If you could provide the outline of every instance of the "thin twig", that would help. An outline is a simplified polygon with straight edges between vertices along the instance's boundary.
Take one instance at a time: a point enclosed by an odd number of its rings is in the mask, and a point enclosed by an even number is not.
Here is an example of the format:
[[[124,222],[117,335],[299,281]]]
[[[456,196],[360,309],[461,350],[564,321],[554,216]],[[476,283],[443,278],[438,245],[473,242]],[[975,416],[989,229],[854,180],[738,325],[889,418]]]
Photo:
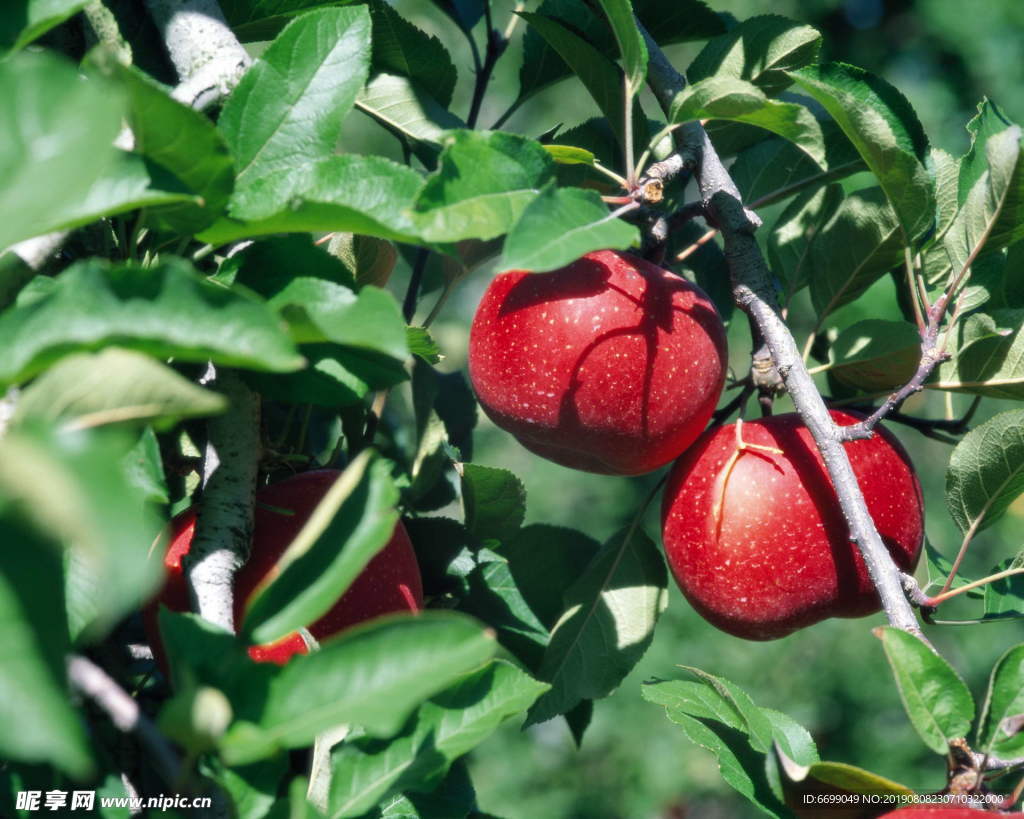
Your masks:
[[[478,67],[469,111],[466,122],[468,128],[474,128],[478,118],[486,89],[498,61],[508,46],[508,39],[495,30],[493,25],[490,0],[484,0],[484,4],[486,32],[486,48],[483,65]],[[479,60],[478,53],[475,60]]]
[[[67,660],[67,671],[70,685],[82,695],[94,701],[108,716],[117,729],[126,733],[135,733],[148,750],[155,769],[167,785],[177,788],[182,786],[184,770],[181,762],[168,740],[141,710],[137,702],[131,697],[100,667],[84,656],[70,655]]]
[[[676,261],[683,261],[713,239],[717,234],[717,229],[711,228],[676,256]]]
[[[428,258],[429,251],[425,248],[418,248],[403,303],[403,315],[406,323],[410,323],[415,313],[418,301],[422,278]]]
[[[1024,567],[1018,567],[1005,570],[947,591],[943,591],[939,594],[933,597],[928,598],[927,605],[935,607],[949,599],[971,590],[1015,575],[1024,574]]]

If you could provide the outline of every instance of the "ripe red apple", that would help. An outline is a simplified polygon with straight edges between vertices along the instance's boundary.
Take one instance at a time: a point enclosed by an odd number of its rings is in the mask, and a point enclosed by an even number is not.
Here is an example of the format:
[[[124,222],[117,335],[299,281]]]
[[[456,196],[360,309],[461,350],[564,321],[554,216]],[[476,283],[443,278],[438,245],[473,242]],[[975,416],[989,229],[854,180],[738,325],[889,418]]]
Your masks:
[[[774,639],[829,617],[859,617],[878,611],[880,605],[858,550],[848,538],[848,531],[829,476],[809,432],[795,413],[742,424],[740,434],[745,444],[781,450],[782,455],[756,448],[739,449],[737,424],[710,430],[674,465],[664,496],[662,513],[663,539],[668,560],[680,588],[697,611],[716,626],[739,637],[758,640]],[[879,427],[871,439],[844,444],[875,525],[899,568],[909,572],[916,566],[923,540],[923,513],[921,489],[907,454],[892,435]],[[860,417],[833,410],[832,416],[841,426],[856,423]]]
[[[726,364],[725,328],[711,302],[698,287],[664,269],[624,252],[601,251],[589,253],[564,268],[549,273],[505,272],[494,279],[483,296],[472,324],[469,346],[469,374],[481,406],[496,425],[511,433],[529,450],[562,465],[593,472],[628,475],[644,473],[670,462],[697,438],[711,416],[723,386]]]
[[[255,588],[278,571],[278,561],[339,475],[336,470],[317,470],[296,475],[257,490],[251,557],[235,577],[234,605],[236,625],[241,623],[246,602]],[[356,624],[387,613],[421,610],[423,601],[421,577],[412,544],[400,520],[388,544],[376,554],[333,607],[307,629],[319,641]],[[190,603],[182,562],[191,545],[196,519],[196,510],[192,508],[175,517],[171,524],[170,542],[164,558],[166,581],[161,593],[144,611],[145,624],[154,652],[164,666],[157,619],[158,608],[161,603],[173,611],[189,611]],[[256,661],[284,664],[295,654],[309,652],[305,642],[297,631],[271,644],[249,647],[249,655]]]
[[[979,808],[972,808],[961,805],[921,804],[908,805],[881,815],[877,819],[887,819],[891,817],[906,817],[906,819],[982,819],[982,817],[1024,817],[1024,813],[995,813]]]

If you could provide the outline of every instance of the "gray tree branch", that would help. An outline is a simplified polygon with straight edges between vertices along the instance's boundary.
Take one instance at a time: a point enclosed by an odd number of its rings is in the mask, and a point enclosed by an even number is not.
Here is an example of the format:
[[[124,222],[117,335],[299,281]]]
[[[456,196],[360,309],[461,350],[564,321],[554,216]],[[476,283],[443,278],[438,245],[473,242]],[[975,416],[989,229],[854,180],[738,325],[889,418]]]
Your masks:
[[[180,83],[171,95],[176,99],[199,110],[206,110],[219,104],[236,85],[251,63],[251,59],[226,22],[217,0],[145,0],[151,15],[161,32],[170,58],[179,76]]]
[[[235,574],[247,559],[252,533],[255,489],[261,452],[259,396],[250,390],[236,373],[226,368],[216,373],[212,366],[204,382],[227,397],[230,406],[227,412],[210,420],[207,426],[208,436],[203,469],[203,496],[197,519],[195,532],[185,565],[194,610],[206,619],[234,632],[233,587]]]
[[[814,439],[833,483],[853,541],[859,549],[890,625],[922,637],[915,614],[904,592],[900,572],[877,531],[843,445],[842,429],[832,421],[826,406],[778,309],[773,280],[754,235],[761,222],[756,213],[744,206],[741,195],[700,122],[690,122],[675,131],[676,147],[685,164],[692,164],[707,218],[722,234],[736,304],[755,321],[799,413]],[[671,64],[647,32],[643,31],[650,57],[648,82],[666,112],[672,100],[685,86],[685,79]]]

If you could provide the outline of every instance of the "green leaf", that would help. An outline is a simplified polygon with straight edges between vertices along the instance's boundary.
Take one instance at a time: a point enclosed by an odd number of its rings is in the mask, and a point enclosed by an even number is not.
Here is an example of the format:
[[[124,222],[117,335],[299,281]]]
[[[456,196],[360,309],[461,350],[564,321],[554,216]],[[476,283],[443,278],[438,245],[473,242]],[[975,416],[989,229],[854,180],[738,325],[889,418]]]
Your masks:
[[[962,680],[947,662],[916,636],[893,627],[883,626],[873,631],[881,640],[907,714],[913,726],[926,745],[936,753],[946,754],[951,740],[965,736],[973,720],[975,708],[971,694]]]
[[[268,584],[257,586],[249,599],[245,612],[243,637],[256,645],[273,642],[316,621],[331,608],[374,556],[389,542],[398,521],[395,505],[399,497],[385,461],[372,459],[369,449],[353,460],[335,482],[277,563],[277,570]]]
[[[746,80],[760,87],[768,94],[775,94],[791,83],[785,72],[816,62],[821,45],[821,35],[814,28],[774,15],[763,15],[747,19],[729,31],[709,41],[687,69],[686,76],[692,84],[714,76]]]
[[[162,430],[170,428],[184,418],[212,415],[225,411],[227,404],[224,397],[196,385],[167,366],[143,354],[110,346],[99,353],[83,353],[67,356],[45,372],[23,391],[16,409],[15,422],[22,423],[30,419],[59,420],[70,427],[81,428],[126,422],[137,424],[149,423]]]
[[[479,618],[496,630],[499,641],[529,670],[534,671],[540,667],[543,654],[549,640],[549,629],[537,617],[516,582],[509,559],[489,549],[481,549],[477,555],[477,567],[467,576],[468,592],[459,603],[459,609]]]
[[[816,234],[810,248],[810,293],[812,302],[820,319],[856,299],[876,281],[903,260],[903,241],[894,215],[880,188],[869,188],[846,195],[829,220]]]
[[[354,292],[352,275],[336,258],[312,244],[308,237],[289,237],[255,244],[241,253],[234,283],[250,287],[268,299],[268,305],[279,312],[308,362],[306,370],[285,375],[252,376],[248,379],[265,395],[294,403],[312,403],[324,406],[342,406],[360,401],[371,389],[384,388],[407,379],[404,365],[408,355],[406,326],[393,295],[372,285]]]
[[[309,781],[305,776],[297,775],[290,782],[287,796],[279,798],[264,819],[324,819],[324,814],[310,803],[306,796],[309,785]]]
[[[1012,410],[997,415],[969,432],[953,450],[946,476],[946,501],[951,515],[962,532],[983,530],[998,520],[1014,500],[1024,492],[1024,410]]]
[[[67,549],[67,605],[73,639],[102,637],[118,619],[147,599],[163,575],[159,561],[147,559],[150,546],[160,527],[143,501],[142,494],[128,483],[123,470],[110,467],[122,461],[132,442],[110,432],[55,432],[40,425],[10,431],[0,444],[0,489],[7,497],[18,499],[37,527]],[[51,583],[59,582],[55,573],[48,578]]]
[[[298,372],[273,374],[252,372],[245,374],[245,380],[265,397],[291,404],[311,404],[322,407],[337,408],[358,404],[372,391],[391,387],[407,379],[405,369],[393,359],[378,355],[368,355],[334,344],[303,344],[300,349],[308,365]]]
[[[152,427],[146,426],[140,435],[137,442],[125,455],[122,461],[126,478],[128,482],[145,503],[168,504],[170,500],[168,488],[158,441]]]
[[[681,666],[686,670],[697,676],[703,685],[713,690],[718,697],[735,711],[739,721],[738,729],[748,735],[752,748],[764,754],[770,749],[772,740],[772,723],[743,690],[731,682],[694,667]]]
[[[294,338],[305,343],[328,341],[348,347],[374,352],[402,362],[408,355],[405,325],[395,299],[388,291],[372,286],[363,287],[357,295],[340,285],[314,278],[299,277],[295,279],[269,298],[268,304],[279,310],[288,321]]]
[[[437,343],[425,327],[409,326],[406,330],[406,338],[410,353],[416,356],[426,363],[431,365],[439,363],[445,357]]]
[[[961,323],[959,346],[952,359],[940,365],[937,380],[929,387],[992,397],[1019,400],[1024,397],[1024,326],[1024,310],[1020,309],[992,310],[991,315],[976,312]]]
[[[986,311],[1024,307],[1024,278],[1017,274],[1024,262],[1024,242],[1019,242],[1007,249],[983,250],[976,258],[971,267],[971,273],[959,298],[961,314],[969,313],[984,304]],[[943,248],[936,249],[943,252]]]
[[[572,165],[577,164],[594,165],[596,160],[594,153],[585,149],[566,145],[548,144],[543,144],[544,148],[558,164]]]
[[[816,274],[815,263],[819,257],[813,252],[816,239],[835,216],[845,197],[840,184],[831,184],[814,191],[808,191],[795,198],[777,218],[768,240],[767,251],[773,272],[779,277],[787,294],[791,296],[807,285]]]
[[[826,150],[823,129],[817,118],[804,105],[770,100],[757,86],[743,80],[722,76],[713,76],[691,85],[678,94],[672,102],[669,114],[670,123],[679,123],[706,119],[742,122],[766,129],[794,143],[822,168],[826,167]]]
[[[799,194],[812,193],[828,183],[842,179],[866,168],[848,140],[829,119],[821,123],[825,154],[824,165],[820,166],[803,150],[787,140],[776,138],[765,139],[740,152],[730,167],[730,172],[746,203],[758,207],[774,203]]]
[[[430,96],[416,87],[405,77],[380,72],[370,80],[356,98],[355,106],[389,129],[415,142],[420,142],[439,147],[447,130],[465,129],[465,123]]]
[[[388,4],[382,0],[375,0],[369,4],[372,26],[372,61],[374,72],[385,72],[408,78],[415,87],[423,89],[441,105],[446,108],[450,105],[457,77],[455,67],[448,52],[437,38],[424,32],[401,16]]]
[[[984,588],[984,619],[990,620],[1015,618],[1019,619],[1024,617],[1024,575],[1016,574],[987,584]],[[1001,562],[991,573],[995,573],[1009,569],[1016,569],[1024,567],[1024,550],[1014,557]]]
[[[89,776],[93,768],[83,724],[69,703],[65,687],[65,655],[70,647],[63,592],[59,579],[61,571],[59,554],[8,505],[0,505],[0,526],[4,533],[4,548],[0,549],[0,646],[5,656],[0,668],[0,752],[8,759],[51,764],[79,779]],[[4,493],[5,486],[0,486],[0,499]]]
[[[449,773],[440,784],[429,793],[410,792],[390,797],[381,803],[377,812],[370,814],[375,819],[497,819],[476,810],[476,795],[466,765],[457,761]]]
[[[929,169],[934,180],[936,207],[936,236],[940,238],[947,232],[958,211],[958,179],[960,171],[960,160],[955,159],[943,149],[932,147],[929,153]]]
[[[753,803],[763,813],[773,817],[779,817],[782,807],[767,788],[767,784],[758,780],[763,779],[763,770],[757,770],[751,761],[743,760],[727,740],[700,721],[681,711],[669,712],[669,719],[681,728],[687,739],[708,751],[714,756],[721,776],[729,785]]]
[[[402,241],[416,241],[417,229],[408,211],[423,182],[420,174],[406,166],[375,156],[344,155],[332,157],[280,172],[291,191],[288,203],[279,203],[274,196],[264,197],[262,180],[235,192],[229,206],[230,219],[221,219],[197,238],[217,246],[237,239],[275,233],[333,231],[357,233]],[[272,175],[265,178],[272,188],[274,183]]]
[[[460,680],[422,705],[398,736],[390,740],[354,739],[339,747],[334,754],[330,812],[333,817],[359,817],[387,795],[413,790],[426,792],[443,777],[452,763],[487,738],[504,720],[528,708],[548,686],[533,679],[510,663],[497,660]]]
[[[466,463],[462,467],[461,483],[466,525],[471,534],[479,540],[494,539],[502,542],[514,536],[522,524],[526,509],[526,491],[520,480],[511,471]]]
[[[496,268],[501,270],[516,269],[542,272],[561,268],[590,251],[609,248],[626,249],[640,242],[637,227],[613,216],[596,191],[577,188],[557,188],[549,185],[525,207],[505,240],[502,259]]]
[[[0,51],[6,50],[17,51],[71,17],[87,4],[86,0],[8,0],[4,13],[0,17]]]
[[[915,791],[905,786],[850,764],[825,761],[811,764],[807,778],[856,794],[913,796]]]
[[[234,155],[237,166],[236,188],[243,190],[272,175],[275,184],[260,186],[264,196],[272,196],[275,205],[283,206],[294,191],[280,172],[294,169],[296,164],[309,164],[333,155],[344,118],[367,78],[370,58],[370,15],[364,6],[345,8],[323,8],[293,19],[241,80],[225,104],[218,125]]]
[[[159,208],[148,215],[180,233],[194,233],[210,225],[224,210],[234,185],[234,161],[222,136],[205,115],[173,99],[165,89],[139,70],[117,63],[113,71],[127,91],[129,124],[135,139],[135,150],[165,168],[200,200],[199,204],[189,203]]]
[[[597,699],[608,695],[632,669],[649,646],[657,619],[667,602],[667,572],[657,547],[643,532],[631,529],[621,531],[605,544],[579,577],[565,592],[564,613],[553,629],[539,674],[540,678],[552,683],[552,690],[543,695],[530,710],[527,724],[535,724],[567,712],[584,699]]]
[[[116,151],[112,162],[81,199],[67,201],[58,205],[48,214],[55,227],[68,229],[93,222],[101,218],[141,208],[195,210],[202,201],[178,179],[161,166],[138,154]]]
[[[772,737],[777,749],[785,754],[787,758],[803,766],[809,766],[819,762],[819,755],[813,739],[806,729],[786,714],[767,708],[760,708],[761,712],[768,720],[771,726]]]
[[[531,30],[539,34],[547,44],[581,81],[611,125],[620,145],[624,144],[623,131],[624,91],[621,71],[607,55],[579,35],[566,23],[537,13],[519,12],[520,16],[529,23]],[[639,105],[634,105],[634,114],[639,110]],[[524,64],[524,72],[528,70]]]
[[[1024,748],[1024,730],[1020,720],[1024,714],[1024,645],[1017,645],[1004,653],[996,663],[991,673],[988,690],[978,726],[978,744],[980,752],[1007,758],[1019,756]]]
[[[81,203],[96,183],[107,174],[119,157],[112,144],[119,130],[125,101],[118,89],[96,78],[80,79],[74,66],[45,53],[20,53],[0,63],[0,211],[5,214],[0,231],[0,249],[23,239],[53,231],[66,222],[67,203]]]
[[[536,197],[538,190],[553,178],[554,162],[539,143],[505,132],[454,131],[447,136],[437,171],[428,178],[416,200],[416,219],[422,236],[429,241],[451,242],[470,238],[489,239],[508,232],[528,204]]]
[[[705,40],[723,33],[725,29],[724,20],[701,0],[675,0],[669,4],[659,0],[633,0],[632,4],[637,16],[654,40],[661,45],[673,43]]]
[[[524,101],[549,85],[579,72],[576,68],[592,58],[594,51],[607,56],[614,48],[614,39],[606,22],[600,18],[595,10],[579,0],[543,0],[534,16],[540,20],[535,26],[524,13],[520,12],[531,24],[524,33],[523,42],[524,54],[519,76],[520,84],[519,100]],[[586,55],[575,54],[576,65],[567,59],[563,51],[569,52],[577,41],[583,44]],[[576,39],[563,37],[561,31],[570,29]],[[606,67],[614,69],[614,64],[608,59]],[[546,35],[538,26],[547,28]],[[605,69],[597,69],[606,73]]]
[[[632,5],[631,0],[598,0],[616,39],[627,79],[630,94],[635,95],[642,87],[647,74],[648,55],[646,45],[638,28]]]
[[[427,612],[416,615],[379,618],[360,626],[323,645],[320,651],[294,658],[270,682],[266,701],[257,725],[236,723],[222,742],[222,752],[231,765],[263,758],[277,749],[307,746],[317,734],[340,724],[362,725],[371,735],[386,736],[395,733],[418,705],[453,683],[456,679],[490,659],[495,650],[494,636],[470,619],[452,612]]]
[[[230,257],[235,269],[229,282],[245,286],[269,299],[277,294],[296,278],[307,277],[335,283],[349,290],[356,290],[355,272],[343,259],[314,243],[313,238],[307,235],[266,238],[256,242]]]
[[[643,699],[665,707],[673,722],[680,714],[703,719],[713,719],[748,736],[752,748],[761,753],[769,752],[773,738],[773,723],[765,713],[753,703],[749,696],[735,684],[695,668],[683,667],[699,678],[700,682],[675,680],[644,683],[642,690]]]
[[[288,772],[288,759],[284,754],[250,766],[227,767],[215,754],[207,754],[202,757],[203,762],[199,771],[219,784],[227,793],[238,819],[264,819],[274,802],[282,780]]]
[[[234,634],[201,618],[198,614],[172,612],[161,604],[158,614],[159,629],[169,661],[173,690],[184,690],[200,686],[208,686],[222,691],[228,698],[238,720],[255,720],[262,711],[270,681],[278,676],[278,667],[254,662],[248,655],[245,644]],[[243,728],[256,729],[252,722],[245,722]]]
[[[298,368],[302,361],[270,310],[254,299],[202,281],[184,260],[168,256],[149,269],[128,265],[115,267],[95,258],[80,262],[58,276],[51,292],[30,304],[18,305],[0,315],[0,346],[7,352],[0,366],[0,383],[18,383],[35,375],[64,356],[77,351],[98,349],[114,344],[159,357],[173,357],[182,361],[205,361],[253,369],[286,370]]]
[[[898,91],[882,79],[856,67],[840,63],[827,63],[790,72],[790,76],[811,96],[821,103],[842,129],[878,180],[894,210],[907,243],[913,242],[931,227],[934,217],[934,193],[932,181],[923,163],[928,148],[926,136],[911,106]]]
[[[600,543],[576,530],[541,524],[531,524],[521,528],[512,538],[502,544],[501,553],[506,559],[513,582],[527,604],[543,625],[549,629],[554,627],[564,610],[563,597],[565,591],[578,577],[582,567],[587,566],[600,549]]]
[[[954,273],[958,272],[980,245],[993,251],[1010,245],[1024,237],[1024,163],[1021,156],[1021,128],[1011,123],[992,103],[985,101],[968,127],[973,139],[972,147],[961,162],[958,193],[961,205],[944,238],[944,246],[950,257]]]
[[[883,392],[896,389],[909,381],[917,369],[921,355],[921,338],[916,327],[906,322],[877,319],[865,319],[843,330],[829,348],[829,372],[845,383],[867,392]]]
[[[641,692],[643,699],[665,708],[671,720],[675,721],[674,714],[679,713],[705,720],[712,719],[736,730],[743,730],[743,719],[732,702],[727,698],[722,697],[714,688],[702,682],[690,680],[656,680],[642,683]]]

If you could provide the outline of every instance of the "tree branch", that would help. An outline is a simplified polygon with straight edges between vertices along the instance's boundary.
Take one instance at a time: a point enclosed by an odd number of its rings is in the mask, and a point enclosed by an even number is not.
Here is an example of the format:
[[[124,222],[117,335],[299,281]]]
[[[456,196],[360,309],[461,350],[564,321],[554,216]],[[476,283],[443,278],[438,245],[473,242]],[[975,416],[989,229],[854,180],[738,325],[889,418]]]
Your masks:
[[[251,63],[251,58],[228,26],[216,0],[145,0],[150,14],[162,34],[169,56],[181,81],[172,94],[175,99],[198,110],[206,110],[219,104],[235,86]]]
[[[135,733],[141,742],[150,752],[155,768],[168,785],[179,788],[182,782],[183,770],[180,760],[169,742],[152,722],[142,712],[137,702],[130,696],[102,669],[90,660],[80,655],[69,655],[67,662],[68,679],[72,687],[82,695],[94,701],[108,716],[116,728],[125,733]]]
[[[212,378],[204,377],[204,383],[225,395],[230,403],[228,412],[207,422],[208,436],[203,469],[203,497],[190,550],[184,561],[194,610],[206,619],[231,631],[235,630],[233,610],[233,586],[235,574],[247,559],[252,532],[255,489],[261,452],[259,397],[246,386],[238,375],[229,369],[216,373],[211,365]]]
[[[755,321],[801,417],[813,437],[829,473],[853,541],[859,549],[890,624],[923,638],[914,611],[904,594],[899,571],[873,523],[844,446],[841,428],[832,421],[826,406],[802,360],[799,350],[779,312],[772,277],[753,235],[761,223],[756,214],[743,205],[740,193],[699,122],[690,122],[675,131],[677,150],[684,158],[697,157],[695,175],[708,217],[722,234],[733,287],[734,301]],[[685,87],[685,79],[674,69],[649,34],[641,26],[650,56],[648,81],[663,109],[667,111],[673,98]]]
[[[508,39],[495,29],[493,25],[490,0],[484,0],[484,5],[486,28],[486,49],[482,67],[478,64],[471,102],[466,122],[469,128],[475,127],[481,108],[485,92],[497,63],[508,46]],[[479,64],[479,55],[475,57]]]

